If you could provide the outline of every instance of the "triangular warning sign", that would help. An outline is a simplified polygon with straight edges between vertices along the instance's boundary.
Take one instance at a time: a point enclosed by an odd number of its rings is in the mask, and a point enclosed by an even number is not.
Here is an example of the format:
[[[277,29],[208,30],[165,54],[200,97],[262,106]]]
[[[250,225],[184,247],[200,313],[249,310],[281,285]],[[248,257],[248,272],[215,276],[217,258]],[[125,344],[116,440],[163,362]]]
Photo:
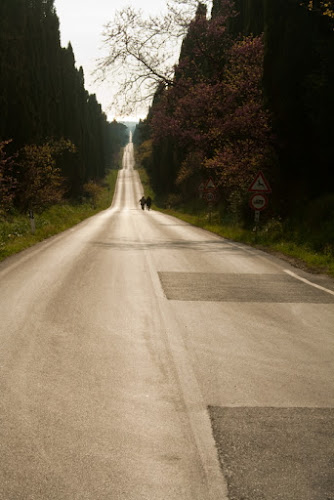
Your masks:
[[[214,183],[212,178],[210,177],[207,182],[205,186],[205,190],[216,189],[216,187]]]
[[[250,192],[254,192],[269,193],[272,191],[271,190],[270,186],[263,173],[260,171],[252,183],[248,190]]]

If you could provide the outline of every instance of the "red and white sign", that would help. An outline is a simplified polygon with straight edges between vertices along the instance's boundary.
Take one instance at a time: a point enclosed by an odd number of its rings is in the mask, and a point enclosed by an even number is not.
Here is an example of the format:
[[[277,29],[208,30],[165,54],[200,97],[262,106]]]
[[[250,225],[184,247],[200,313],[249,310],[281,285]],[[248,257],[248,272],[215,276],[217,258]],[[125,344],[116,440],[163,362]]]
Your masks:
[[[209,177],[207,181],[203,182],[201,182],[198,188],[200,198],[204,198],[209,204],[215,202],[217,199],[217,191],[216,186],[212,178],[213,177]]]
[[[249,202],[252,209],[259,211],[263,210],[267,205],[268,204],[268,200],[266,196],[265,195],[260,193],[256,193],[255,195],[254,193],[250,199],[250,202]]]
[[[263,173],[260,171],[250,186],[248,190],[250,192],[252,192],[271,193],[271,189],[270,186]]]
[[[206,201],[209,202],[215,202],[216,200],[216,192],[213,190],[208,190],[210,191],[206,191],[205,196]]]
[[[216,187],[212,178],[210,177],[206,183],[205,188],[205,190],[212,190],[216,189]]]

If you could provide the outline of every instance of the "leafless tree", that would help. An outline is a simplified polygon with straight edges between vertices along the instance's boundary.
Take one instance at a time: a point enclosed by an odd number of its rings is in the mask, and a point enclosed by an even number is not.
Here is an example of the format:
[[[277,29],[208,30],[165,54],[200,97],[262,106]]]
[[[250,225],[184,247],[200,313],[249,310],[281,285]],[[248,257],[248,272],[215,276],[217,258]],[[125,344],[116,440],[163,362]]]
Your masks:
[[[179,56],[181,43],[187,31],[190,22],[193,18],[199,3],[205,4],[209,7],[212,0],[170,0],[166,5],[165,11],[160,15],[144,17],[143,12],[132,7],[127,7],[117,12],[112,20],[105,27],[103,34],[103,41],[106,54],[99,62],[96,71],[98,81],[109,82],[115,89],[113,107],[123,116],[132,112],[139,107],[147,107],[151,100],[158,86],[162,84],[166,86],[173,85],[174,68]]]

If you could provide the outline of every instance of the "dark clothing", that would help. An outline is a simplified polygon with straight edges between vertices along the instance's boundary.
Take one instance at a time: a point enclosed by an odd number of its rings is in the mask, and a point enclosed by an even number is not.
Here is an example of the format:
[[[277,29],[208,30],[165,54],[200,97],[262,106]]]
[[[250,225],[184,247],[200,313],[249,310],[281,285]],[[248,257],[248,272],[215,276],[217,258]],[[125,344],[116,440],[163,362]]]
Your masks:
[[[151,198],[148,196],[146,200],[146,204],[149,211],[152,203],[152,202]]]
[[[142,197],[139,201],[141,205],[142,210],[144,210],[145,206],[146,200],[144,196],[142,196]]]

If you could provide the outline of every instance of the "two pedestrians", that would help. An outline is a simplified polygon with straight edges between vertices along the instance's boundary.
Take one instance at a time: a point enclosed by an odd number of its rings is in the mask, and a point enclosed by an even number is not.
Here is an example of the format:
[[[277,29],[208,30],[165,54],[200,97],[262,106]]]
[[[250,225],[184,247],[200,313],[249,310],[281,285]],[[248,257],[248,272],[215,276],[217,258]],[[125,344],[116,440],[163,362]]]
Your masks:
[[[141,205],[142,210],[146,209],[145,208],[145,203],[146,205],[148,210],[150,210],[152,204],[152,200],[150,196],[149,195],[146,199],[143,195],[139,201],[139,202]]]

